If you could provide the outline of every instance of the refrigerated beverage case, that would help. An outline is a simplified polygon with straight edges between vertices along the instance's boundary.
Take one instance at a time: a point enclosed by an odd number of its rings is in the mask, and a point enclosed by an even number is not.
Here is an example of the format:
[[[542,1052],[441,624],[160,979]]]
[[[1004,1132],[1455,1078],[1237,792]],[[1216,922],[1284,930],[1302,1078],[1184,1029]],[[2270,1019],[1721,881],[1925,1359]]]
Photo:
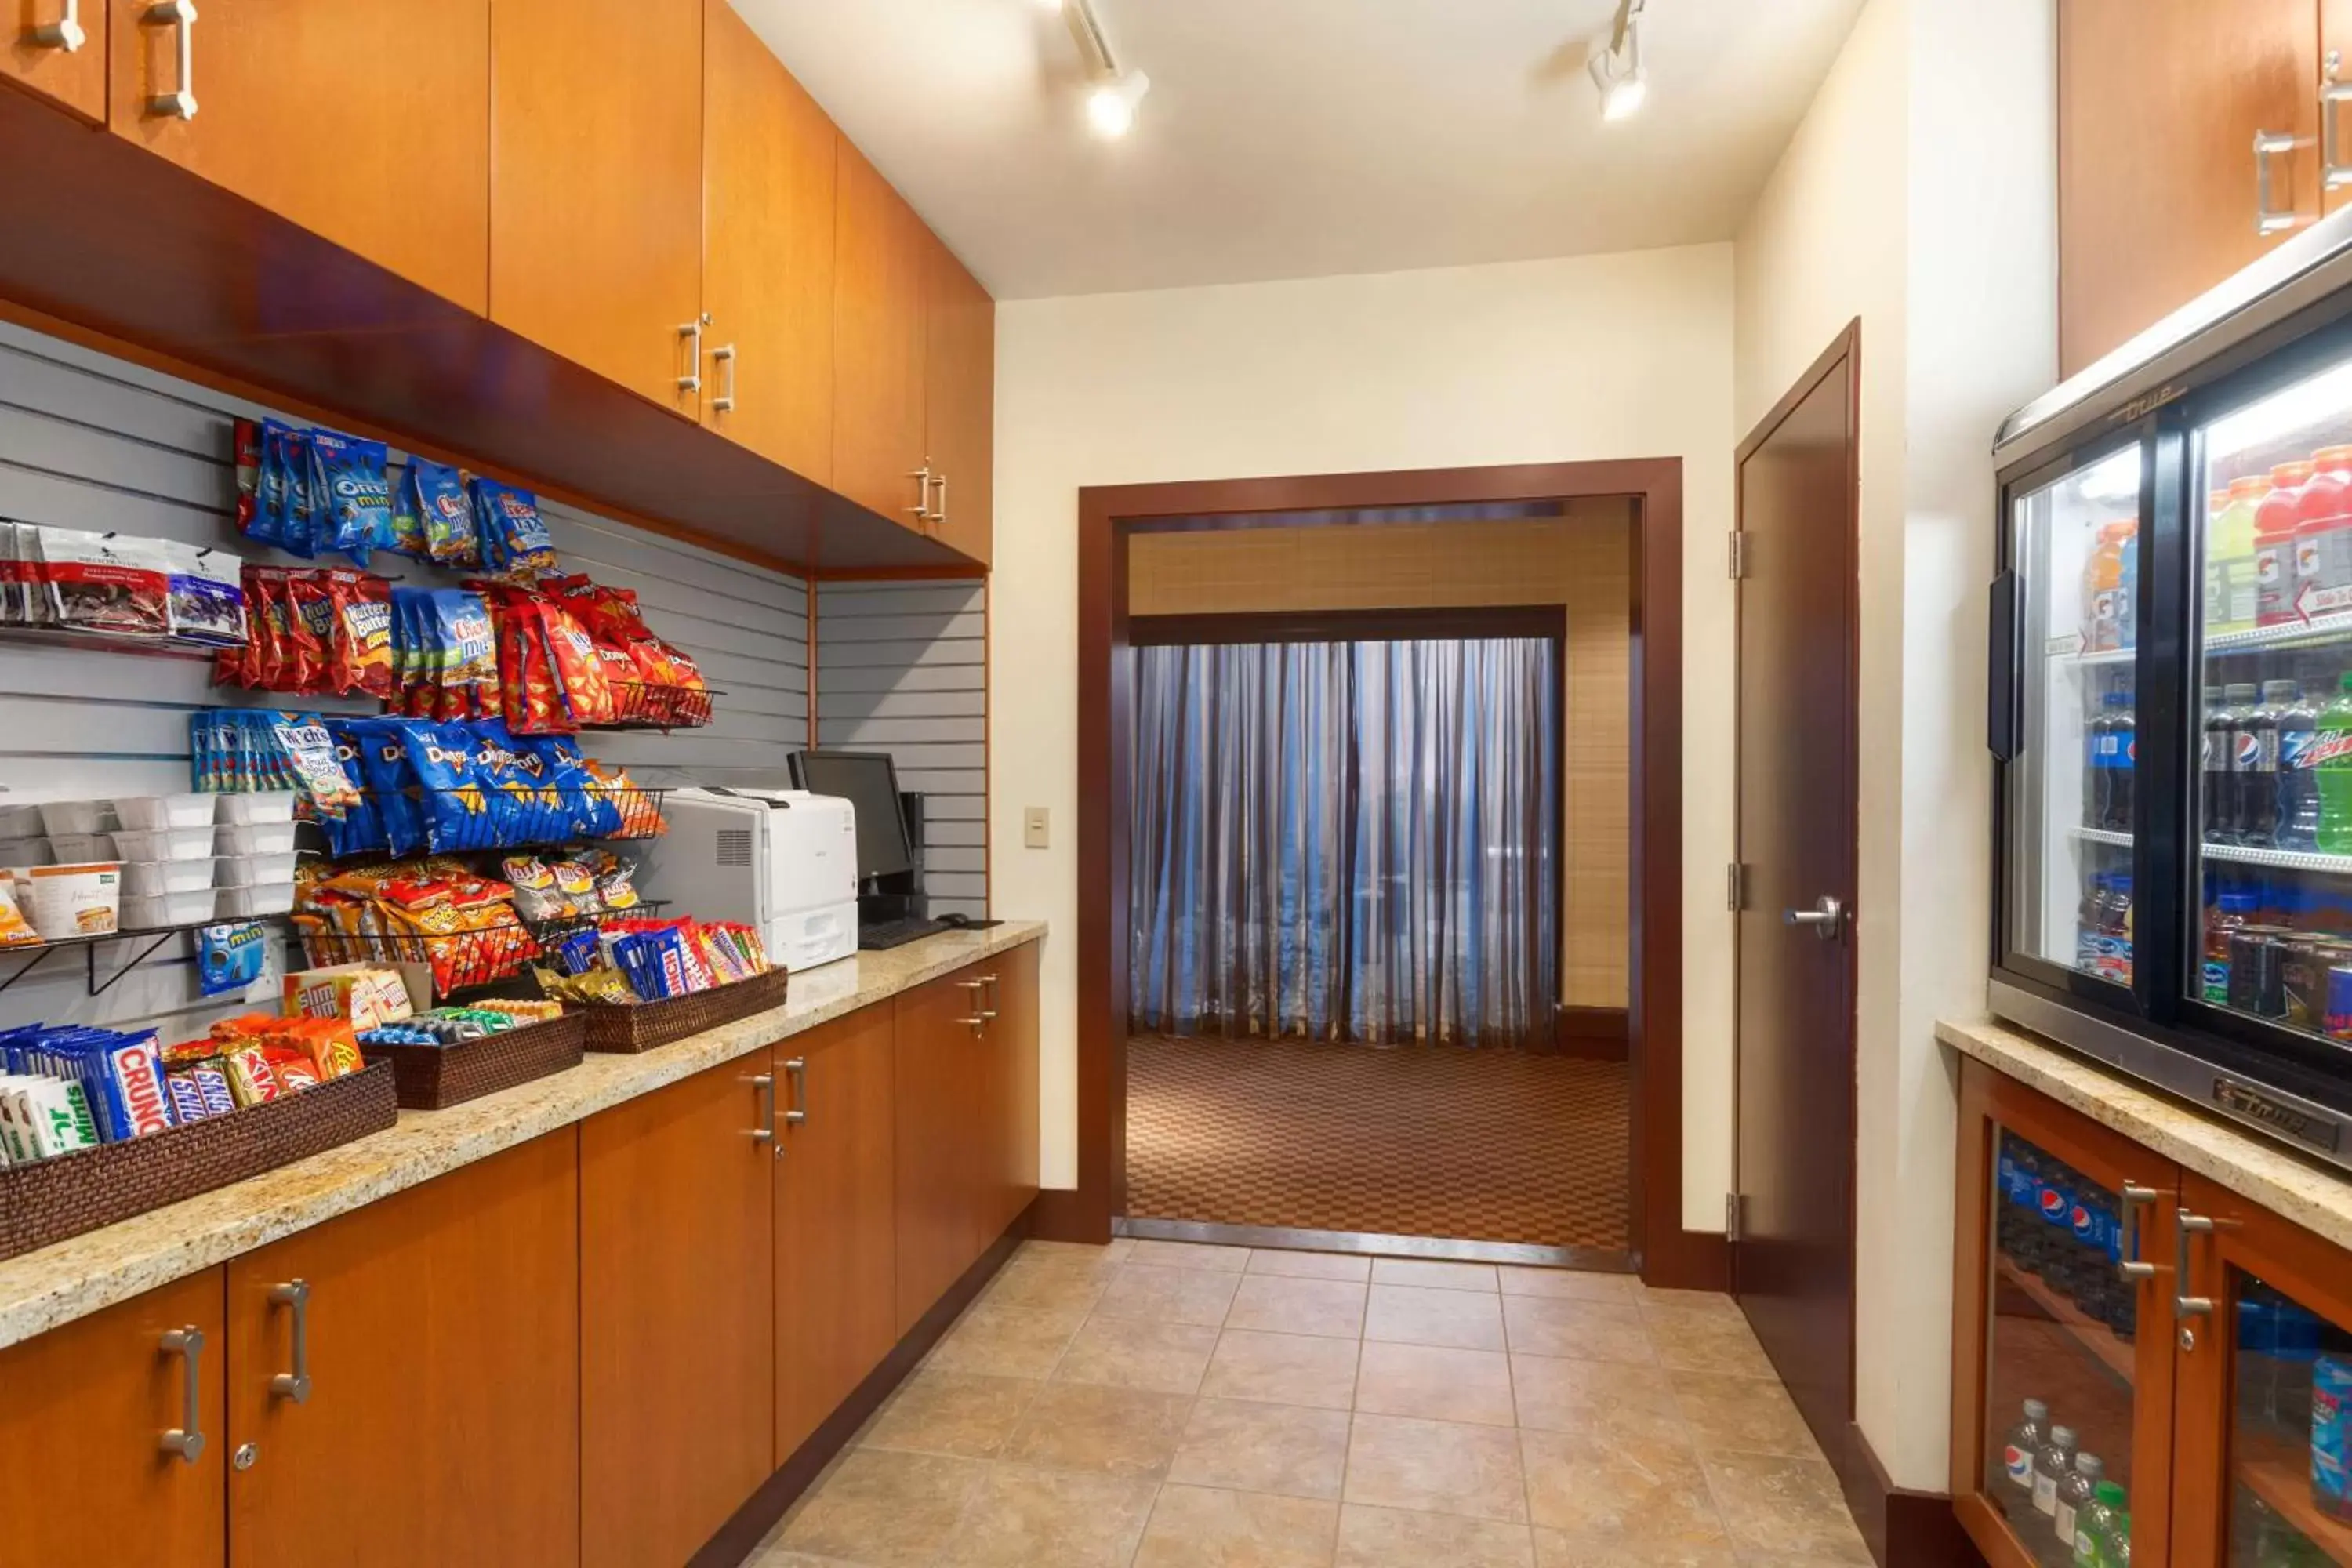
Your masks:
[[[2274,846],[2284,850],[2309,852],[2316,849],[2320,813],[2314,753],[2319,711],[2294,682],[2284,682],[2294,693],[2278,713],[2277,752],[2278,805]]]
[[[2202,692],[2203,722],[2200,749],[2202,835],[2207,843],[2228,843],[2227,825],[2231,805],[2231,770],[2235,717],[2226,705],[2224,687],[2205,687]]]
[[[2295,551],[2301,488],[2313,476],[2313,464],[2303,462],[2273,467],[2270,474],[2272,488],[2256,508],[2254,548],[2258,626],[2279,626],[2295,619]]]
[[[2107,730],[2104,754],[2106,781],[2100,791],[2105,816],[2100,825],[2110,831],[2131,833],[2136,815],[2136,719],[2129,692],[2110,692],[2105,699]]]
[[[2126,1492],[2118,1483],[2102,1479],[2095,1484],[2092,1501],[2078,1513],[2073,1548],[2073,1568],[2101,1568],[2109,1561],[2118,1518],[2125,1506]]]
[[[2213,491],[2205,546],[2206,577],[2205,631],[2212,635],[2252,629],[2257,624],[2257,585],[2255,576],[2255,522],[2260,502],[2271,486],[2266,477],[2255,476],[2237,479],[2225,490]]]
[[[2297,504],[2297,613],[2304,619],[2339,613],[2352,606],[2352,446],[2330,446],[2314,454],[2315,473],[2304,487]]]
[[[2352,671],[2341,679],[2336,696],[2319,712],[2312,752],[2319,800],[2318,849],[2329,854],[2352,854]]]
[[[2045,1516],[2053,1516],[2056,1510],[2059,1484],[2072,1468],[2076,1448],[2076,1436],[2072,1429],[2063,1426],[2053,1426],[2048,1438],[2035,1455],[2032,1496],[2034,1509]]]
[[[2268,847],[2275,826],[2276,714],[2261,704],[2258,688],[2252,684],[2232,684],[2226,689],[2226,700],[2235,717],[2231,737],[2231,842],[2251,846]]]
[[[2229,1004],[2231,948],[2231,938],[2252,922],[2255,901],[2250,894],[2221,894],[2206,919],[2200,992],[2204,1001],[2219,1007]]]
[[[2003,1458],[2004,1471],[2011,1486],[2023,1494],[2032,1494],[2035,1458],[2048,1439],[2050,1412],[2042,1400],[2029,1398],[2022,1402],[2023,1418],[2011,1431],[2004,1442]]]
[[[2136,521],[2112,521],[2100,526],[2094,547],[2085,564],[2083,589],[2083,637],[2085,652],[2116,651],[2123,647],[2122,586],[2125,541],[2136,531]]]
[[[2104,1463],[2095,1454],[2077,1453],[2071,1471],[2059,1479],[2053,1531],[2062,1546],[2071,1552],[2074,1548],[2081,1517],[2092,1504],[2104,1472]]]

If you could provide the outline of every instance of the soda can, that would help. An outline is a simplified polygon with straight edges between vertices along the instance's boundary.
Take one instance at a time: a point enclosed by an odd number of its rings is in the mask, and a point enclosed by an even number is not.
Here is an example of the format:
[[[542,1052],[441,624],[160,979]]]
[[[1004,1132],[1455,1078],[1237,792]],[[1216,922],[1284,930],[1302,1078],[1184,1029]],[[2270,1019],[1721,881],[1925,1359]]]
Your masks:
[[[2326,953],[2330,944],[2313,937],[2295,937],[2280,943],[2284,1021],[2291,1026],[2315,1033],[2321,1030],[2326,1012],[2329,963]]]
[[[2229,1003],[2232,1010],[2269,1018],[2283,1017],[2286,1009],[2284,981],[2284,928],[2247,926],[2231,934]]]
[[[2324,1017],[2324,1030],[2330,1037],[2341,1040],[2352,1040],[2352,963],[2330,968],[2328,978],[2327,997]]]

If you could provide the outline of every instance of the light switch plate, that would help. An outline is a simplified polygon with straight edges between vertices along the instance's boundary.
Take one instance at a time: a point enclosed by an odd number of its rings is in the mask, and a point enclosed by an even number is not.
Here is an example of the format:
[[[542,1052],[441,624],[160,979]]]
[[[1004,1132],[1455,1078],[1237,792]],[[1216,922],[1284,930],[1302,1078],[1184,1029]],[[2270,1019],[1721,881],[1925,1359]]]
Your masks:
[[[1027,848],[1041,849],[1049,847],[1049,809],[1041,805],[1024,808],[1024,845]]]

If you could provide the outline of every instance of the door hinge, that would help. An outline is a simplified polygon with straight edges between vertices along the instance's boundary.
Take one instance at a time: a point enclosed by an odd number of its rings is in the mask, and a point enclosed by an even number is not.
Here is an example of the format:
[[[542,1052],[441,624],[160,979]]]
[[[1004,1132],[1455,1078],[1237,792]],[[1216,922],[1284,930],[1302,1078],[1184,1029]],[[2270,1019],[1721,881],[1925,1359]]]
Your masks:
[[[1742,1195],[1737,1193],[1727,1193],[1726,1197],[1726,1235],[1727,1240],[1736,1243],[1742,1239],[1742,1221],[1743,1201]]]
[[[1734,861],[1727,864],[1726,889],[1727,910],[1738,912],[1748,907],[1750,868],[1742,863]]]
[[[1743,579],[1748,575],[1749,561],[1748,541],[1749,535],[1744,531],[1733,531],[1728,534],[1727,575],[1733,579]]]

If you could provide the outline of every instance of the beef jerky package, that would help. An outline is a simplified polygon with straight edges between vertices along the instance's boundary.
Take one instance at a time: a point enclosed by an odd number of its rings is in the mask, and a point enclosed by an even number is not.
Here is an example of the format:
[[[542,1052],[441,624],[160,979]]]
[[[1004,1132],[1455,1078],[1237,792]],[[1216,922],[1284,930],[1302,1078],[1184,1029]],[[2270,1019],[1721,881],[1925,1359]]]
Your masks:
[[[121,536],[63,529],[39,528],[38,543],[55,624],[65,629],[112,636],[160,636],[169,633],[169,582],[160,542],[127,539]]]
[[[248,613],[241,578],[241,561],[226,552],[167,542],[161,547],[168,566],[169,594],[167,606],[170,631],[180,637],[241,649],[248,640]]]

